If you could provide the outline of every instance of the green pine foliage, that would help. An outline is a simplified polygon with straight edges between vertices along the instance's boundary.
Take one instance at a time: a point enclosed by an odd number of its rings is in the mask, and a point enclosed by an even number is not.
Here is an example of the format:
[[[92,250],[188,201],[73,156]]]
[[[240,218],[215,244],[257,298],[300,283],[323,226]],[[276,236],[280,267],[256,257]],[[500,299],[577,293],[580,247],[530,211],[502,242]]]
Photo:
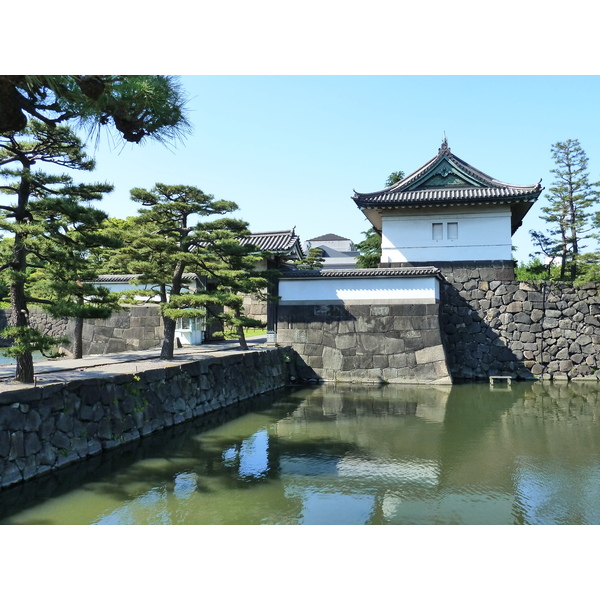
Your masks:
[[[589,179],[587,156],[577,140],[568,139],[564,142],[558,142],[552,145],[552,156],[556,167],[550,171],[554,174],[554,181],[545,197],[548,204],[542,207],[543,219],[549,226],[549,232],[530,231],[535,244],[539,248],[538,255],[543,254],[554,264],[559,264],[558,279],[563,280],[568,279],[574,281],[580,279],[585,269],[581,258],[584,253],[585,242],[594,236],[591,220],[593,214],[591,210],[598,200],[598,183],[592,183]]]
[[[359,253],[357,260],[357,266],[360,268],[375,268],[379,266],[381,255],[381,237],[374,228],[372,228],[362,234],[366,237],[361,241],[355,245]]]
[[[101,128],[108,126],[117,131],[124,141],[138,143],[150,138],[164,143],[179,139],[191,130],[186,113],[187,100],[177,77],[150,75],[0,75],[0,135],[10,135],[25,130],[29,118],[36,117],[51,129],[58,125],[67,123],[85,128],[90,133],[98,134]]]
[[[17,357],[16,380],[27,383],[33,382],[32,351],[48,351],[49,346],[60,342],[39,332],[32,333],[28,318],[30,304],[39,304],[54,314],[86,318],[100,314],[107,315],[105,308],[110,304],[105,290],[97,290],[82,281],[93,277],[86,263],[88,248],[104,242],[95,234],[106,214],[92,207],[91,203],[113,189],[108,183],[78,184],[68,174],[35,170],[34,166],[40,164],[75,170],[92,171],[95,163],[86,156],[80,139],[65,125],[50,126],[34,120],[20,133],[0,137],[0,191],[7,200],[0,205],[0,229],[7,235],[0,250],[3,261],[0,270],[4,275],[11,304],[11,321],[14,344],[10,352]]]
[[[136,188],[131,191],[131,198],[141,205],[137,216],[122,227],[124,247],[113,254],[112,264],[124,266],[129,273],[140,274],[135,283],[146,284],[160,300],[164,331],[161,358],[170,360],[173,356],[176,319],[184,317],[205,316],[235,328],[238,332],[241,348],[247,348],[243,328],[265,325],[261,322],[243,315],[243,294],[251,293],[259,295],[269,286],[268,273],[256,273],[254,266],[264,257],[258,248],[241,242],[250,233],[246,222],[228,217],[214,219],[210,217],[224,216],[238,209],[234,202],[218,200],[194,186],[157,184],[150,190]],[[190,289],[184,278],[184,273],[193,273],[205,283],[205,289],[197,291]]]
[[[389,187],[397,183],[403,179],[404,179],[405,175],[404,171],[396,171],[391,173],[388,177],[386,181],[386,187]]]
[[[317,270],[322,268],[324,263],[323,252],[322,248],[310,248],[308,251],[307,256],[300,260],[294,262],[298,269],[303,270]]]

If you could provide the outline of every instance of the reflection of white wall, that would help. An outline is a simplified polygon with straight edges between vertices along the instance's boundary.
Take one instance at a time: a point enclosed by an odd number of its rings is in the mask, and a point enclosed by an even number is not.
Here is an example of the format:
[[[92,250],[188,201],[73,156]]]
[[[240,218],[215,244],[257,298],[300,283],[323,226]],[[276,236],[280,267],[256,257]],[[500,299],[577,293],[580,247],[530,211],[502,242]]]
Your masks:
[[[511,218],[510,207],[487,209],[481,207],[437,210],[425,211],[408,211],[382,217],[382,255],[381,262],[414,262],[480,260],[510,260],[512,256],[511,245]]]
[[[434,302],[439,298],[439,281],[434,277],[402,277],[366,278],[333,278],[280,280],[279,285],[280,304],[288,303],[314,301],[347,301],[422,300]]]

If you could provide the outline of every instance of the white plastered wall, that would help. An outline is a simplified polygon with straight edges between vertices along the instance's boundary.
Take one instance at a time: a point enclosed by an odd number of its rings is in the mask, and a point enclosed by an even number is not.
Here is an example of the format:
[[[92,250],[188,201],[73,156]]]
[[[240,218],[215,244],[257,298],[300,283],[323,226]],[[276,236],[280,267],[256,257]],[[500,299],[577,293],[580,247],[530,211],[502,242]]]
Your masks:
[[[380,277],[366,278],[330,278],[308,279],[280,279],[279,284],[280,304],[290,304],[320,302],[345,302],[350,304],[354,302],[380,302],[389,301],[436,302],[439,298],[439,281],[434,277]]]
[[[382,252],[381,263],[411,262],[487,260],[512,260],[511,241],[511,216],[510,207],[486,207],[485,205],[466,209],[428,211],[424,209],[412,211],[407,210],[382,214]]]

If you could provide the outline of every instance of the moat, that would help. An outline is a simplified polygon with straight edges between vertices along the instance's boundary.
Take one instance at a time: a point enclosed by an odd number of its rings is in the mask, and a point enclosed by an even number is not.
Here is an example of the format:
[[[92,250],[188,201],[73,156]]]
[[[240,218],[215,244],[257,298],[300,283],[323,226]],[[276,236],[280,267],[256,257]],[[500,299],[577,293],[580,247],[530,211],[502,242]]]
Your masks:
[[[55,475],[9,489],[0,494],[0,524],[569,524],[600,524],[600,386],[596,384],[513,383],[510,387],[491,388],[488,384],[462,384],[439,387],[395,385],[375,387],[330,384],[287,390],[263,396],[249,403],[245,414],[235,414],[231,409],[198,423],[186,423],[104,456],[96,457]]]

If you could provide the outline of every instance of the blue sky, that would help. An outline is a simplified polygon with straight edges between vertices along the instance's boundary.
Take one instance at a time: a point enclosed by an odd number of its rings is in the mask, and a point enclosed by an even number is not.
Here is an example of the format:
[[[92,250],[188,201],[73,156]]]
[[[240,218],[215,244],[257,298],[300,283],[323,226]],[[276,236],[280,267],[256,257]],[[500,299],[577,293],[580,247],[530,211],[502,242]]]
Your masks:
[[[104,132],[96,151],[91,143],[88,150],[96,158],[97,168],[89,177],[76,174],[77,180],[88,179],[113,182],[115,189],[101,204],[111,216],[124,217],[137,213],[137,205],[128,199],[131,187],[151,188],[155,183],[194,185],[215,197],[235,201],[241,209],[234,215],[248,221],[253,232],[295,227],[303,241],[331,232],[358,242],[369,225],[351,199],[353,191],[368,192],[383,189],[387,176],[395,170],[414,171],[436,154],[445,133],[453,153],[496,179],[513,184],[533,184],[540,180],[547,189],[552,181],[551,144],[568,139],[578,139],[588,156],[591,181],[600,180],[600,120],[596,117],[600,102],[600,76],[452,76],[448,75],[334,76],[185,76],[180,79],[189,97],[189,113],[194,132],[174,148],[156,144],[116,146]],[[545,201],[542,195],[513,239],[518,260],[526,260],[532,250],[529,229],[545,229],[539,210]]]

